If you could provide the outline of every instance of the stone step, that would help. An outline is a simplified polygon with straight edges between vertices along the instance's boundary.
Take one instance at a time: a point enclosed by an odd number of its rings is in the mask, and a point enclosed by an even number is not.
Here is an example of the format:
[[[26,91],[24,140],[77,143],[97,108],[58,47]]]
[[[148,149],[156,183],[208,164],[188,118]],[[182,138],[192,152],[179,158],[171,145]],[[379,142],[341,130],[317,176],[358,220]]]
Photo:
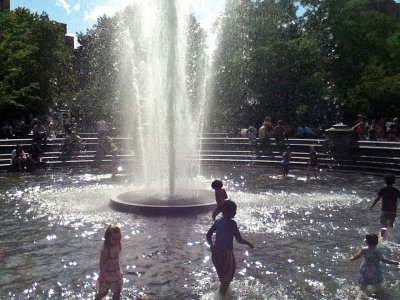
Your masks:
[[[306,168],[309,158],[309,146],[314,146],[318,154],[320,167],[337,170],[369,171],[380,173],[386,171],[398,173],[400,169],[400,143],[368,141],[359,141],[356,147],[349,149],[349,154],[332,156],[325,151],[324,140],[316,139],[288,139],[292,154],[291,167]],[[282,153],[286,146],[278,145],[271,138],[271,144],[264,148],[258,146],[250,145],[247,138],[231,138],[218,133],[214,134],[207,134],[200,139],[201,147],[191,158],[205,164],[230,164],[260,166],[269,166],[280,167]],[[97,135],[92,133],[85,134],[81,133],[81,150],[79,154],[67,157],[63,156],[62,151],[64,140],[62,136],[48,140],[48,144],[44,148],[45,152],[42,159],[48,167],[62,167],[66,165],[75,166],[89,166],[94,163],[98,142]],[[26,152],[32,143],[32,139],[9,139],[0,141],[0,170],[8,170],[10,166],[11,152],[17,144],[22,144]],[[117,137],[112,140],[121,148],[117,159],[128,165],[140,164],[136,160],[131,149],[134,144],[132,138]],[[111,155],[106,155],[102,161],[107,164],[111,163],[112,159]]]

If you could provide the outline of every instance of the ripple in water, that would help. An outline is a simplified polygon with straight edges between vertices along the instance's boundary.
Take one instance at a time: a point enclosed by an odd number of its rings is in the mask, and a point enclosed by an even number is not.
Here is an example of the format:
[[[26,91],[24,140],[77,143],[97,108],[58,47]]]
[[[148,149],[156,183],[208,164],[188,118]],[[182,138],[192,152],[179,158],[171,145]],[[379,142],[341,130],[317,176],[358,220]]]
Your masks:
[[[106,224],[113,222],[121,226],[123,237],[124,299],[133,299],[139,295],[149,295],[161,299],[217,299],[218,281],[210,259],[210,254],[204,235],[212,223],[208,213],[187,217],[165,217],[153,218],[113,211],[109,207],[109,196],[117,190],[124,190],[133,186],[123,181],[114,183],[107,177],[84,176],[66,177],[60,174],[37,177],[16,177],[0,183],[2,228],[0,232],[2,276],[0,276],[0,299],[90,299],[94,297],[94,286],[98,273],[99,253]],[[245,246],[235,243],[237,271],[229,292],[232,299],[363,299],[357,286],[358,262],[350,263],[349,258],[363,246],[363,236],[366,231],[379,229],[379,210],[371,212],[367,209],[372,197],[383,183],[377,177],[361,176],[323,174],[323,179],[309,182],[295,179],[303,175],[294,173],[292,179],[279,179],[279,171],[269,170],[267,176],[264,169],[231,169],[207,170],[211,176],[203,178],[208,185],[212,178],[223,178],[229,195],[238,205],[237,221],[243,234],[257,246],[251,251]],[[384,299],[398,299],[400,294],[396,269],[390,266],[383,266],[385,285]],[[380,244],[386,256],[399,260],[399,245],[393,242],[398,238],[394,231],[389,241]]]

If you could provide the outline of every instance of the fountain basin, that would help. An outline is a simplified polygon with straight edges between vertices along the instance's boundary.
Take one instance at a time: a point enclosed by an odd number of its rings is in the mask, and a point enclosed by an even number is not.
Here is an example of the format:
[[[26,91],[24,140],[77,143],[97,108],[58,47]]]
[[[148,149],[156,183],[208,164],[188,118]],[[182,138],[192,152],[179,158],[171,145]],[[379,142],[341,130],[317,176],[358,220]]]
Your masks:
[[[118,194],[112,195],[110,201],[110,206],[115,210],[130,213],[135,213],[149,215],[168,215],[168,216],[200,213],[213,210],[216,206],[213,192],[206,190],[194,190],[178,193],[172,196],[170,195],[151,192],[143,190],[137,190],[135,191],[130,191]]]

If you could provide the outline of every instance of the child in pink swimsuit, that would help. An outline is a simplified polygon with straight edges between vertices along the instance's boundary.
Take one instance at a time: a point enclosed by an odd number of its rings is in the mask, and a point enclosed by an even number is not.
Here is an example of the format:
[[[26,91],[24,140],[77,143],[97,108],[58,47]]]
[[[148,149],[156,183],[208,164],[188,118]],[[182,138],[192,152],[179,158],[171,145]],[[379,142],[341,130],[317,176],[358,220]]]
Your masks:
[[[106,230],[104,238],[105,238],[103,246],[101,250],[100,265],[100,274],[97,282],[96,287],[98,291],[95,297],[95,300],[102,300],[107,294],[110,289],[113,294],[113,300],[119,300],[121,297],[121,293],[123,282],[122,270],[121,270],[119,257],[121,252],[122,247],[121,242],[121,233],[120,228],[114,225],[109,225]]]

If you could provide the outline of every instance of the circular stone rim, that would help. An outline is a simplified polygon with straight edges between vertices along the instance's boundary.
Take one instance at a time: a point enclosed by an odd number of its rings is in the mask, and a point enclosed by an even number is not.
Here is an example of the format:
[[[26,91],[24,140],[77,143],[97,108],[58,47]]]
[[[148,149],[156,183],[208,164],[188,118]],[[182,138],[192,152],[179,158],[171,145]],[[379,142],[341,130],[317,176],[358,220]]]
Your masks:
[[[190,214],[206,212],[213,210],[215,208],[216,204],[213,198],[210,197],[210,201],[202,203],[179,205],[174,204],[168,205],[147,204],[136,202],[128,202],[118,197],[136,191],[129,191],[112,195],[110,199],[110,206],[115,210],[123,212],[131,213],[135,213],[149,215],[175,215]]]

